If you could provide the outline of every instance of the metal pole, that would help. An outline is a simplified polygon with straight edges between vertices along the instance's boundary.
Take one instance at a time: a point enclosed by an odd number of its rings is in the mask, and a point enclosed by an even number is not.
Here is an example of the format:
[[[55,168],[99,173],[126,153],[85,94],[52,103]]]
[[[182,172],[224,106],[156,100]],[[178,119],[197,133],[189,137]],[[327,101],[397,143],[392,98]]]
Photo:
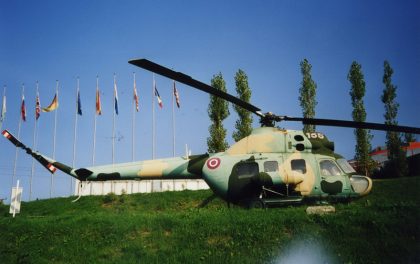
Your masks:
[[[175,111],[175,97],[174,93],[175,85],[175,81],[173,81],[173,85],[172,98],[172,121],[173,137],[173,157],[175,157]]]
[[[172,119],[173,137],[173,157],[175,157],[175,81],[173,81],[172,101]],[[173,192],[175,189],[175,180],[172,180],[172,185]]]
[[[153,72],[153,76],[152,93],[152,159],[155,159],[155,91],[156,87],[155,76]],[[150,181],[151,188],[150,189],[152,193],[154,190],[153,181]]]
[[[99,100],[99,87],[98,82],[99,84],[99,79],[97,75],[96,85],[95,103],[94,121],[94,130],[93,147],[92,162],[92,166],[96,165],[95,164],[95,160],[96,142],[96,137],[97,115],[97,104],[96,106],[97,101],[96,100]]]
[[[12,189],[16,176],[17,163],[18,155],[18,148],[16,148],[15,153],[14,167],[13,171],[12,180]],[[18,126],[18,133],[17,137],[19,141],[20,139],[20,135],[21,127],[22,115],[21,117],[22,111],[21,113],[22,109],[20,109],[20,114]],[[23,100],[24,92],[24,83],[22,86],[22,98]]]
[[[30,179],[29,196],[29,201],[33,200],[32,199],[32,186],[33,178],[35,171],[35,159],[32,159],[31,175]],[[37,127],[38,123],[37,118],[37,114],[35,114],[34,130],[33,137],[33,150],[36,151],[37,149]],[[39,100],[39,84],[37,80],[36,85],[36,103],[37,105],[37,100]],[[36,108],[35,111],[37,111]]]
[[[136,103],[136,99],[134,96],[136,92],[136,79],[135,72],[133,72],[133,102],[132,119],[132,162],[134,162],[135,158],[135,121]]]
[[[55,110],[54,124],[54,128],[53,145],[53,155],[52,155],[53,160],[55,160],[56,144],[56,134],[57,124],[57,120],[58,106]],[[53,194],[54,184],[54,175],[55,174],[51,173],[51,183],[50,194],[50,198],[51,198]],[[57,79],[56,84],[56,88],[57,104],[58,102],[58,94],[59,82]]]
[[[156,89],[155,76],[153,72],[153,77],[152,94],[152,159],[155,159],[155,87]]]
[[[0,131],[2,131],[2,126],[5,118],[6,117],[2,115],[5,114],[5,111],[3,114],[3,109],[7,108],[6,107],[6,101],[5,97],[6,89],[6,85],[4,85],[4,90],[2,100],[2,108],[0,110],[1,114],[0,123]]]
[[[73,156],[72,167],[75,168],[76,155],[76,151],[77,133],[78,115],[79,102],[78,97],[79,97],[80,81],[78,76],[77,78],[76,99],[75,117],[74,128],[74,132],[73,151]],[[70,178],[70,195],[72,194],[73,190],[73,181],[71,177]]]
[[[114,161],[115,149],[115,117],[116,111],[115,107],[116,93],[116,76],[114,72],[114,85],[113,102],[114,107],[113,116],[113,121],[112,138],[112,163],[114,166],[115,159]]]

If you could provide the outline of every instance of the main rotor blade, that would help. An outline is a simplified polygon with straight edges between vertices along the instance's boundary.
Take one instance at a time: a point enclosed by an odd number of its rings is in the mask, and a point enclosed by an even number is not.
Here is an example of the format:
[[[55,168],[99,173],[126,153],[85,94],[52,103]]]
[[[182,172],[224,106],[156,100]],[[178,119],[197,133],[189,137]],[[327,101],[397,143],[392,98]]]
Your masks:
[[[139,67],[150,71],[184,84],[218,97],[226,100],[245,109],[250,111],[259,116],[263,117],[265,115],[260,112],[261,109],[236,97],[224,92],[217,89],[209,85],[196,80],[189,76],[185,74],[180,72],[176,72],[172,70],[160,65],[146,59],[136,59],[128,61],[129,63]]]
[[[378,123],[362,122],[351,121],[341,120],[327,119],[309,118],[305,118],[282,116],[278,116],[276,120],[281,121],[279,120],[290,121],[299,121],[305,124],[325,126],[331,126],[344,127],[357,128],[377,130],[399,132],[416,134],[420,134],[420,128],[414,127],[403,126],[382,124]]]
[[[30,148],[29,148],[21,142],[11,133],[7,130],[3,130],[5,131],[2,131],[2,135],[6,138],[13,144],[17,147],[22,149],[25,150],[25,151],[39,162],[47,169],[52,173],[55,173],[56,169],[55,165],[52,163],[56,163],[54,161],[50,161],[46,159],[47,158],[43,156],[37,152],[35,152]]]

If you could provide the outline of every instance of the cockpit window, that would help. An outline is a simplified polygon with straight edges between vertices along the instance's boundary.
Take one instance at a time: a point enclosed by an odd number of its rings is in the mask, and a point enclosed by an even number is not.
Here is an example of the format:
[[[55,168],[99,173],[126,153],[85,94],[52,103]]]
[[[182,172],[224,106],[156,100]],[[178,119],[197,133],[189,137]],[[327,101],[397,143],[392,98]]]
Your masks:
[[[239,179],[246,178],[250,178],[258,174],[259,172],[259,168],[257,163],[255,162],[246,162],[242,163],[239,163],[236,167],[236,171]]]
[[[291,160],[291,169],[294,171],[296,171],[302,174],[305,174],[306,172],[306,164],[304,159],[294,159],[296,160]]]
[[[356,172],[352,166],[346,161],[348,160],[342,159],[338,159],[337,162],[338,164],[345,173],[348,174],[354,173]]]
[[[334,176],[341,175],[341,172],[337,165],[331,160],[321,160],[320,163],[321,174],[324,176]]]
[[[278,162],[276,161],[267,161],[265,162],[264,163],[264,172],[274,172],[278,171]]]

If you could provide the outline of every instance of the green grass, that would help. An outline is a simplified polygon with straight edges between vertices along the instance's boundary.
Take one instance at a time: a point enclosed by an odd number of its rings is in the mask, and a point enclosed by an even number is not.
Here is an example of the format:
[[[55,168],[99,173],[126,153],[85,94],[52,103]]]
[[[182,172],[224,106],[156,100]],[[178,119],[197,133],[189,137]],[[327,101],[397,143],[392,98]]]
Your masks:
[[[300,206],[262,210],[248,210],[235,207],[229,209],[223,201],[216,199],[203,208],[199,208],[200,204],[211,195],[211,191],[187,191],[116,196],[82,197],[77,203],[71,203],[72,198],[61,198],[23,203],[20,214],[14,219],[9,215],[7,206],[0,204],[0,263],[226,263],[286,263],[291,261],[318,260],[331,263],[420,263],[420,257],[420,177],[374,181],[374,188],[369,196],[348,204],[336,204],[336,214],[321,216],[310,216],[305,213],[306,206]]]

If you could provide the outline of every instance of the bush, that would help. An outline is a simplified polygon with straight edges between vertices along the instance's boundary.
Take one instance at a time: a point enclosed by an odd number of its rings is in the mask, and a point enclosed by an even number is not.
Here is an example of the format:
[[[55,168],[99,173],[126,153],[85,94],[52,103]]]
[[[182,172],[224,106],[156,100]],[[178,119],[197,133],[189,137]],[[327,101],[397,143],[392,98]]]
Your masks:
[[[396,161],[394,160],[390,160],[386,162],[384,166],[380,168],[375,170],[372,175],[372,178],[395,178],[407,176],[415,176],[420,174],[420,154],[416,154],[407,158],[408,171],[407,171],[406,175],[402,175],[400,170],[398,169],[398,165]]]
[[[119,197],[119,201],[121,204],[124,203],[127,195],[125,190],[123,189],[120,196]]]
[[[109,193],[103,197],[103,203],[108,204],[115,203],[113,202],[117,201],[117,195],[115,193],[111,192]]]
[[[409,175],[412,176],[420,175],[420,154],[416,154],[416,155],[411,156],[407,158],[407,160],[409,171]]]

